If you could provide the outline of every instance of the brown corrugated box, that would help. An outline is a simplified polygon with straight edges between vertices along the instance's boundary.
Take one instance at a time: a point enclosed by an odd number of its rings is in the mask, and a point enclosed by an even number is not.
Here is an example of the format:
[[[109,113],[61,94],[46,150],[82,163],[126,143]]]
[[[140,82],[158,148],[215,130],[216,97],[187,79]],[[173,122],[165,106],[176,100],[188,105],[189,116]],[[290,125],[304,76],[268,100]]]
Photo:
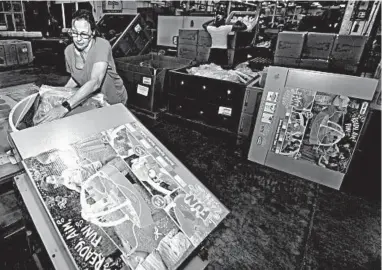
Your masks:
[[[307,32],[280,32],[278,35],[277,43],[276,48],[275,57],[277,57],[300,58],[301,56],[304,43]]]
[[[301,59],[300,62],[299,67],[302,68],[310,69],[323,70],[328,70],[329,68],[329,60],[319,59]]]
[[[367,36],[345,35],[337,35],[336,39],[335,39],[332,51],[331,56],[334,62],[338,61],[356,64],[359,63],[366,44],[368,38]]]
[[[190,29],[179,29],[178,44],[197,45],[198,43],[198,30]]]
[[[197,47],[197,52],[196,61],[202,63],[204,63],[208,61],[210,53],[210,47],[200,46]]]
[[[304,58],[319,59],[329,59],[330,55],[333,45],[336,34],[326,33],[308,33],[306,43],[303,49],[303,54],[302,54]]]
[[[198,30],[198,40],[197,44],[200,46],[209,47],[211,47],[212,43],[212,40],[210,35],[207,31],[203,30]]]
[[[299,67],[300,60],[299,58],[281,57],[275,56],[274,59],[274,65],[278,66],[291,67]]]
[[[182,44],[178,44],[178,57],[179,57],[187,59],[195,60],[197,56],[197,46],[195,45]]]

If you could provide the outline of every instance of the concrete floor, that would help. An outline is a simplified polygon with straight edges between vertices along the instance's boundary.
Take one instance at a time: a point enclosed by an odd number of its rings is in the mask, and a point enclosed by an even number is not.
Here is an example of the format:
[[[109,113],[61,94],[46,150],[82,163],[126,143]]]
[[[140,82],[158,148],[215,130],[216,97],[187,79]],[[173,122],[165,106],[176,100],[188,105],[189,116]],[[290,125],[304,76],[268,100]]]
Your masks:
[[[203,243],[205,252],[210,262],[207,269],[381,269],[381,207],[380,200],[373,200],[330,189],[322,186],[248,161],[237,153],[244,150],[220,136],[203,133],[166,120],[154,126],[149,127],[153,134],[189,168],[219,199],[231,212],[221,225]],[[44,83],[54,85],[64,85],[66,78],[50,72],[44,76]]]
[[[188,167],[232,212],[221,225],[204,243],[211,261],[209,269],[381,269],[380,243],[381,223],[381,210],[380,201],[373,201],[340,192],[248,161],[235,155],[235,149],[227,140],[213,136],[208,136],[175,124],[165,122],[151,129],[155,136]]]

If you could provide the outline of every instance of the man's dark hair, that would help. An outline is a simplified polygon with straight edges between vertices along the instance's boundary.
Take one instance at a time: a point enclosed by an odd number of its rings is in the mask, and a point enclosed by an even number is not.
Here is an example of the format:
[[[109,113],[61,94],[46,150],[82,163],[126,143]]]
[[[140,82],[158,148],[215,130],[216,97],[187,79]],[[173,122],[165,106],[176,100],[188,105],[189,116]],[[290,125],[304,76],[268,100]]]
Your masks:
[[[95,36],[99,36],[99,32],[94,19],[92,12],[85,9],[80,9],[76,11],[75,11],[72,16],[72,23],[74,23],[74,21],[81,20],[81,19],[85,20],[90,24],[91,30],[95,32]]]

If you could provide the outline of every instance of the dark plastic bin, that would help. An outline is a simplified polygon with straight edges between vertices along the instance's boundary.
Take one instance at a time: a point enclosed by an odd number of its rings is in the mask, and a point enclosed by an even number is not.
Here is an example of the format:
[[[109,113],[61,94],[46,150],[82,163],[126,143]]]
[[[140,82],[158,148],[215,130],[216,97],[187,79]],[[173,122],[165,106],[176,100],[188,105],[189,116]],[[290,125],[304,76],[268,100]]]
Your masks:
[[[129,97],[128,103],[138,108],[148,112],[157,112],[166,107],[167,103],[166,84],[166,75],[168,70],[187,67],[193,64],[192,60],[166,56],[150,54],[145,55],[119,58],[115,60],[117,71],[124,81]]]

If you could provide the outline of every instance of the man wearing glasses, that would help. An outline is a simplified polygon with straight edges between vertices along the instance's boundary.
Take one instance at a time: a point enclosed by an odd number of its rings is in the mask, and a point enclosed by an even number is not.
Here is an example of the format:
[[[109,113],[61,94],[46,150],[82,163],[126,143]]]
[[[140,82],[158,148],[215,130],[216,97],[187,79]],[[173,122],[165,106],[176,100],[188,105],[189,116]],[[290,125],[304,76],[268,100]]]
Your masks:
[[[93,94],[100,90],[109,104],[121,103],[126,104],[127,100],[127,93],[122,80],[117,73],[110,44],[107,40],[97,37],[96,25],[92,13],[86,10],[78,10],[73,14],[72,27],[68,34],[73,38],[73,43],[68,46],[65,50],[66,69],[71,75],[71,77],[65,86],[71,88],[80,87],[78,91],[61,105],[54,108],[46,114],[46,116],[40,120],[40,123],[47,122],[60,118],[79,105]]]

